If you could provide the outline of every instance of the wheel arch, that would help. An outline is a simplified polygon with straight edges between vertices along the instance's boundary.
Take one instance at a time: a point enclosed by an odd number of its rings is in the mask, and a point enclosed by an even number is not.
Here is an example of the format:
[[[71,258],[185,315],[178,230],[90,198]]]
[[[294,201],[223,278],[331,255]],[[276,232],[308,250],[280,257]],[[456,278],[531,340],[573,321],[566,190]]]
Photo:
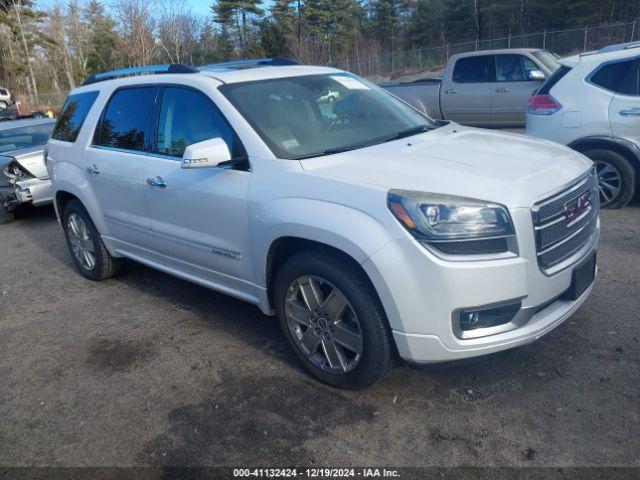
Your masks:
[[[80,201],[78,197],[72,193],[65,190],[58,190],[55,195],[54,206],[59,220],[62,221],[62,216],[65,208],[68,203],[73,200],[78,200]]]
[[[252,233],[254,271],[257,284],[264,288],[270,305],[274,275],[288,257],[306,248],[316,247],[328,249],[347,258],[364,270],[362,265],[372,254],[392,240],[392,234],[386,226],[366,212],[340,204],[313,199],[287,197],[269,202],[253,213],[254,218],[268,221],[256,221]]]
[[[270,306],[273,307],[273,288],[277,273],[284,263],[294,255],[302,251],[313,248],[324,250],[342,258],[347,262],[351,263],[355,267],[367,278],[376,293],[375,285],[359,261],[342,249],[333,245],[319,241],[297,236],[284,236],[274,239],[269,248],[266,258],[265,273],[267,293]]]
[[[590,149],[596,148],[613,150],[626,158],[631,164],[634,169],[636,184],[640,184],[640,146],[629,140],[616,137],[602,136],[591,136],[582,138],[571,142],[568,146],[573,149],[582,153]]]
[[[286,261],[294,255],[305,250],[313,248],[320,249],[333,254],[342,259],[342,261],[347,262],[362,274],[362,278],[370,285],[371,290],[384,314],[384,323],[391,333],[392,330],[386,306],[381,297],[380,292],[371,276],[364,267],[363,264],[347,252],[335,246],[315,240],[301,237],[291,236],[284,236],[276,239],[271,243],[267,256],[266,262],[267,300],[272,313],[274,309],[274,288],[276,276],[278,271]],[[394,357],[400,357],[394,341],[392,344],[392,349]]]

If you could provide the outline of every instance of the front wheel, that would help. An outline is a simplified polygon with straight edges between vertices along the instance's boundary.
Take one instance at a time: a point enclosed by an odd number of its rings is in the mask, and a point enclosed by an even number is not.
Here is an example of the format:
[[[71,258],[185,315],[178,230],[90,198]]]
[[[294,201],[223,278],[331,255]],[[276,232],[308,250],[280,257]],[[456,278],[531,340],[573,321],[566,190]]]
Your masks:
[[[595,163],[598,179],[600,202],[602,208],[607,209],[616,209],[621,208],[627,205],[633,197],[635,189],[636,178],[636,174],[634,169],[630,162],[622,155],[616,151],[604,149],[593,149],[582,152]]]
[[[8,103],[5,101],[0,101],[0,109],[6,109],[8,107]]]
[[[369,387],[382,377],[392,365],[392,344],[385,314],[373,287],[363,272],[347,258],[321,248],[306,250],[289,258],[278,271],[274,288],[274,300],[279,323],[296,356],[314,376],[324,382],[336,387],[357,390]]]

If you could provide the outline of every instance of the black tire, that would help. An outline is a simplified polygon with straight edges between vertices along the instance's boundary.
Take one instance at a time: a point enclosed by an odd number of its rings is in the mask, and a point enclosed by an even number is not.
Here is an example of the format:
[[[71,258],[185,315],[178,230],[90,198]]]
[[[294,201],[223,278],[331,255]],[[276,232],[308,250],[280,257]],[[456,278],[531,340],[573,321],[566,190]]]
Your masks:
[[[274,301],[278,320],[285,336],[295,354],[304,366],[317,378],[323,382],[336,387],[353,390],[364,389],[372,385],[388,372],[393,364],[394,356],[391,337],[386,316],[380,301],[370,281],[354,261],[345,256],[323,248],[312,248],[293,255],[283,264],[277,273],[274,285]],[[352,370],[339,374],[326,372],[310,361],[294,339],[292,331],[288,327],[285,311],[285,304],[290,286],[299,278],[307,275],[320,277],[327,280],[344,295],[357,317],[360,329],[362,352],[356,365]]]
[[[0,109],[6,109],[8,107],[8,103],[5,101],[0,101]]]
[[[636,172],[633,166],[626,157],[616,151],[605,149],[592,149],[581,152],[595,163],[600,173],[602,166],[609,166],[619,173],[620,180],[615,182],[615,186],[619,186],[619,191],[614,195],[605,185],[601,184],[601,191],[600,198],[602,209],[618,209],[624,207],[630,202],[634,195],[636,182]],[[599,178],[599,181],[603,180]]]
[[[68,247],[75,265],[79,272],[85,277],[91,280],[100,281],[112,277],[117,274],[122,265],[123,259],[112,257],[106,248],[98,232],[87,211],[79,200],[72,200],[67,203],[64,209],[62,218],[63,228]],[[69,218],[74,214],[80,217],[88,229],[90,236],[90,240],[93,246],[95,261],[93,267],[89,268],[83,264],[73,251],[70,231]]]
[[[5,205],[5,201],[3,195],[0,194],[0,225],[9,224],[7,223],[12,223],[15,219],[13,211],[8,209]]]

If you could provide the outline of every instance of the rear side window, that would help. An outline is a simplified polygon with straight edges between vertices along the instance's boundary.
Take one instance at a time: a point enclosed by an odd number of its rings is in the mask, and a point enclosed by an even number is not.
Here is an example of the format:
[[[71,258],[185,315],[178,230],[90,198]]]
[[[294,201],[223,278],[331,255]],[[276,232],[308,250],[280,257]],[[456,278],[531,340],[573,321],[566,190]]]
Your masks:
[[[616,93],[636,96],[640,94],[640,74],[639,70],[640,62],[637,60],[631,59],[629,60],[606,64],[599,68],[591,77],[591,82],[606,89]]]
[[[67,98],[52,134],[53,139],[69,142],[75,142],[82,126],[92,106],[98,95],[97,91],[71,95]]]
[[[494,65],[494,55],[488,55],[486,56],[477,56],[462,58],[456,61],[453,73],[453,81],[457,83],[476,83],[491,82],[493,81]]]
[[[0,95],[5,96],[9,95],[8,94],[8,91],[4,89],[1,89],[0,87]]]
[[[156,87],[136,87],[117,90],[110,99],[104,112],[96,133],[96,141],[97,145],[136,151],[145,151],[149,139],[150,125],[157,89]]]
[[[234,153],[234,136],[231,128],[210,99],[198,92],[189,89],[172,87],[166,87],[163,94],[158,125],[158,132],[156,152],[168,156],[182,157],[187,146],[217,137],[222,138],[227,144],[230,152]]]
[[[566,66],[562,66],[556,70],[552,75],[542,86],[538,91],[537,94],[544,95],[548,95],[553,87],[567,74],[571,71],[571,68]]]

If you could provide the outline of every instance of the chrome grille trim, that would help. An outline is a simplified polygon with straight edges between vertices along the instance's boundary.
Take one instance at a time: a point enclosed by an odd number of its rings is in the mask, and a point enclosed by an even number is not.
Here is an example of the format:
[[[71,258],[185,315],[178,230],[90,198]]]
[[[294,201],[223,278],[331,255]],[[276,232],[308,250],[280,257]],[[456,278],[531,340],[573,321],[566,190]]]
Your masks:
[[[536,246],[536,254],[539,266],[543,273],[551,275],[571,265],[583,255],[586,246],[591,246],[597,236],[598,224],[599,202],[597,176],[594,170],[592,170],[564,189],[537,203],[531,208]],[[584,199],[588,201],[584,211],[578,211],[577,217],[573,218],[569,215],[572,202],[576,202],[577,208],[582,208],[579,203]]]

